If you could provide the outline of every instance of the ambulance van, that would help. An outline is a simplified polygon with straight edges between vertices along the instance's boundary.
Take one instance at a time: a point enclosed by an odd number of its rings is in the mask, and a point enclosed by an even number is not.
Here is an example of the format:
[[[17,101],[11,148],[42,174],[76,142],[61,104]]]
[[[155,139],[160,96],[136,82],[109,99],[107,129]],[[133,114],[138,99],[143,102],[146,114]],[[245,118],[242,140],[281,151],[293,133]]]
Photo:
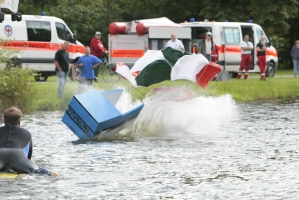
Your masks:
[[[243,42],[244,35],[248,34],[250,39],[249,40],[253,43],[254,49],[252,52],[252,61],[249,72],[260,72],[258,65],[257,53],[256,46],[262,36],[265,36],[269,47],[266,51],[266,62],[267,60],[266,75],[268,77],[273,77],[278,67],[278,54],[276,50],[272,45],[271,39],[267,37],[262,27],[254,23],[250,19],[247,23],[245,22],[219,22],[204,20],[206,21],[196,22],[191,18],[190,22],[181,23],[182,26],[191,28],[192,38],[190,42],[184,43],[186,51],[191,52],[197,51],[200,44],[205,38],[207,32],[211,32],[213,41],[216,47],[211,54],[212,61],[220,64],[225,71],[229,72],[232,78],[236,77],[240,66],[241,58],[241,51],[240,44],[242,40]]]
[[[57,74],[55,72],[54,58],[56,52],[60,49],[62,44],[66,41],[70,42],[68,50],[70,56],[71,62],[84,54],[84,47],[80,42],[76,40],[76,34],[73,34],[69,28],[63,20],[59,18],[50,16],[26,15],[22,15],[22,21],[12,21],[11,15],[5,15],[5,19],[0,25],[0,37],[3,41],[2,44],[5,48],[9,48],[18,51],[17,59],[13,59],[13,63],[24,68],[35,69],[39,76],[35,76],[35,81],[46,81],[49,76]]]

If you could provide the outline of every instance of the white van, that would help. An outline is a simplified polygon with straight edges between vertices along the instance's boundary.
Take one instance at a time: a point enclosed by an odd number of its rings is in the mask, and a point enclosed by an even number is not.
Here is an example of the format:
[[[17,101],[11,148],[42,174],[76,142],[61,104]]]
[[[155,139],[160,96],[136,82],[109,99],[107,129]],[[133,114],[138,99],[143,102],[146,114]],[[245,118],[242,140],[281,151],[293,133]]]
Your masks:
[[[2,44],[5,46],[19,51],[18,59],[14,59],[13,61],[15,65],[20,65],[24,68],[35,69],[40,75],[35,77],[36,81],[46,81],[49,75],[56,75],[55,70],[54,59],[56,51],[60,49],[60,45],[69,40],[70,44],[68,50],[71,60],[72,61],[80,56],[84,55],[84,47],[80,42],[76,40],[76,34],[73,34],[64,21],[60,18],[48,16],[28,15],[22,15],[22,21],[11,21],[11,15],[5,15],[5,20],[0,25],[0,38],[6,41]]]
[[[266,52],[266,62],[267,60],[266,75],[268,77],[273,77],[278,67],[278,54],[275,48],[272,46],[271,41],[266,35],[262,28],[257,24],[252,23],[250,19],[248,23],[242,22],[218,22],[205,20],[204,22],[190,22],[180,23],[184,27],[190,27],[192,32],[192,38],[190,42],[184,43],[187,52],[192,52],[192,49],[198,49],[199,44],[204,40],[207,32],[212,32],[212,36],[214,43],[217,47],[212,53],[211,56],[212,60],[221,65],[224,70],[231,73],[232,77],[236,77],[239,70],[241,59],[241,51],[240,44],[243,39],[245,34],[248,34],[251,42],[253,43],[254,49],[252,52],[252,63],[249,72],[260,72],[258,65],[258,61],[256,53],[256,46],[262,36],[265,36],[267,41],[270,45]]]

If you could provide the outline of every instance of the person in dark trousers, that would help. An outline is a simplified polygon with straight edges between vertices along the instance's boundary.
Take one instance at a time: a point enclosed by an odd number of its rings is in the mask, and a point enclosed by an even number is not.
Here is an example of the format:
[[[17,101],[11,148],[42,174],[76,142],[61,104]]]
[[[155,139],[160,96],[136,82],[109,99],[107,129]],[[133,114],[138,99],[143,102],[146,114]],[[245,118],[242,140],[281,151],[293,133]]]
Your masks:
[[[260,41],[257,45],[257,53],[258,63],[260,70],[260,80],[266,81],[265,73],[266,63],[266,53],[267,45],[266,41],[265,36],[261,36]]]
[[[90,49],[87,45],[85,48],[85,55],[80,57],[78,61],[76,66],[81,68],[81,71],[79,83],[79,88],[78,92],[81,93],[92,86],[92,83],[95,77],[94,74],[94,69],[98,68],[102,61],[98,58],[96,56],[90,55]]]
[[[21,110],[15,107],[11,107],[4,111],[4,126],[0,128],[0,172],[15,172],[19,174],[25,173],[26,174],[36,173],[39,174],[44,174],[52,176],[58,176],[58,174],[54,172],[50,172],[50,171],[46,169],[40,168],[34,163],[30,160],[32,156],[33,150],[32,139],[31,135],[29,131],[25,129],[20,127],[22,114]]]
[[[294,77],[299,77],[299,40],[297,40],[296,39],[295,44],[292,48],[291,53],[293,63],[293,67]]]
[[[70,61],[69,54],[67,51],[69,44],[69,42],[65,41],[61,47],[61,49],[56,52],[54,60],[54,63],[56,67],[55,70],[59,81],[58,92],[58,97],[61,98],[63,97],[64,89],[66,84],[69,71],[69,67]]]
[[[109,53],[107,49],[104,46],[101,40],[101,32],[97,31],[95,34],[94,38],[91,39],[90,46],[90,54],[97,57],[102,60],[105,58],[103,57]],[[98,74],[99,70],[99,67],[97,67],[94,71],[95,77],[95,81],[97,81]]]

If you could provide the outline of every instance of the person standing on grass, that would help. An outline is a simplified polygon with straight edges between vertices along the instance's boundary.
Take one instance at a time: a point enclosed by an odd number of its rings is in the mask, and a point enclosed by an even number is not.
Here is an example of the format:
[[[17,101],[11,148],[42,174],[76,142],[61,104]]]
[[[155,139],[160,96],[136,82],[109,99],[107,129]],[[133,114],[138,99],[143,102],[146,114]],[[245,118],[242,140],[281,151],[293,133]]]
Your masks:
[[[265,75],[266,59],[266,51],[267,47],[266,40],[265,36],[261,36],[260,41],[257,45],[257,51],[258,65],[260,69],[260,80],[266,81]]]
[[[239,71],[237,77],[237,79],[240,79],[242,76],[242,74],[245,67],[245,72],[244,79],[247,79],[249,74],[249,71],[252,59],[251,52],[253,49],[253,45],[249,40],[249,36],[247,33],[244,37],[244,41],[242,41],[240,45],[242,53],[241,54],[241,61]]]
[[[80,57],[76,64],[78,64],[76,66],[81,68],[81,70],[79,82],[79,87],[78,92],[81,93],[92,86],[93,80],[95,79],[94,70],[99,67],[102,62],[100,59],[95,56],[91,55],[90,54],[90,47],[86,46],[85,49],[85,55]]]
[[[69,71],[69,65],[70,61],[69,54],[67,51],[69,44],[67,41],[63,43],[60,50],[58,50],[55,54],[54,63],[56,67],[55,70],[59,81],[58,92],[58,97],[61,98],[63,97],[64,89],[66,84]]]
[[[292,48],[291,53],[293,63],[293,67],[294,77],[295,77],[299,76],[299,40],[297,40],[296,39],[295,44]]]
[[[93,55],[102,60],[104,60],[104,57],[108,55],[109,53],[107,49],[104,46],[101,40],[101,32],[97,31],[95,34],[94,38],[91,39],[90,44],[90,54]],[[95,77],[95,81],[97,81],[98,74],[99,70],[99,67],[94,70]]]

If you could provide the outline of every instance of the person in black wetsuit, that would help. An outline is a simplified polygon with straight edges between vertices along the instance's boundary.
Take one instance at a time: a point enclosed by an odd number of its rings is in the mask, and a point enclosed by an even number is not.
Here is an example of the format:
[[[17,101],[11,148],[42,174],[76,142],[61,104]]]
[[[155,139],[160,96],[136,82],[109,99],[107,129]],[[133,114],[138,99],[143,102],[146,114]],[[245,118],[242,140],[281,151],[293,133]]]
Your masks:
[[[58,176],[58,174],[54,172],[50,172],[49,170],[40,168],[34,163],[30,160],[32,156],[33,148],[31,135],[29,131],[25,129],[20,127],[21,120],[22,114],[21,110],[15,107],[11,107],[4,111],[4,126],[0,128],[0,172],[12,171],[19,174],[23,173],[28,174],[34,173],[41,174],[46,174],[52,176]]]

